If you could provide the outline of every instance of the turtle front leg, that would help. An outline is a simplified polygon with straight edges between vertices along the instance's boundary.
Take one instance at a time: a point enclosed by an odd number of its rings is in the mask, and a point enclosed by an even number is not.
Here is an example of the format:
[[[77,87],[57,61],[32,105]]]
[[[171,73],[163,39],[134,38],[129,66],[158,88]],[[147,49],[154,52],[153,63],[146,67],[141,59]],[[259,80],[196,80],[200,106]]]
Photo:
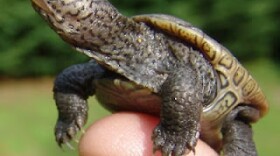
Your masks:
[[[95,61],[91,61],[87,63],[74,65],[67,68],[58,75],[55,81],[54,87],[53,92],[54,90],[54,97],[58,111],[58,119],[55,128],[55,134],[56,140],[59,146],[70,141],[82,127],[86,123],[87,117],[87,113],[88,109],[87,100],[88,97],[94,94],[95,90],[94,86],[93,81],[100,78],[104,75],[105,71],[102,67],[100,67]]]
[[[227,116],[227,117],[223,125],[222,130],[224,146],[223,147],[223,152],[225,156],[257,156],[257,153],[255,145],[253,139],[253,134],[250,122],[257,120],[260,116],[258,115],[260,115],[258,110],[254,108],[246,106],[240,106],[236,108]]]
[[[199,135],[199,126],[200,118],[202,110],[202,104],[203,100],[202,91],[203,90],[202,85],[201,79],[199,79],[196,71],[190,66],[184,66],[173,72],[169,76],[163,85],[160,93],[163,100],[161,108],[160,121],[159,125],[155,128],[153,133],[152,138],[154,142],[154,151],[160,150],[164,156],[180,156],[191,151],[194,151]]]

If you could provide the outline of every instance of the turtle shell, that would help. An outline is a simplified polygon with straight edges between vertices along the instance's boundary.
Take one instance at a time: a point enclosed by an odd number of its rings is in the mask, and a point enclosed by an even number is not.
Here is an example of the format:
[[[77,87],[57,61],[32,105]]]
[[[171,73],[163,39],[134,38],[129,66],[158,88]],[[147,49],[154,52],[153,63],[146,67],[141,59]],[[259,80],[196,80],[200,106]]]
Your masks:
[[[249,73],[238,61],[231,53],[231,52],[213,39],[204,33],[199,29],[194,27],[189,23],[175,17],[167,15],[155,14],[145,15],[134,16],[133,19],[138,22],[142,22],[156,29],[158,29],[183,40],[190,44],[194,47],[200,50],[213,66],[216,71],[219,81],[217,93],[216,97],[203,111],[203,118],[207,118],[207,121],[214,122],[222,118],[235,107],[240,104],[250,105],[256,108],[260,111],[260,117],[266,114],[268,110],[268,104],[264,95],[257,83]]]

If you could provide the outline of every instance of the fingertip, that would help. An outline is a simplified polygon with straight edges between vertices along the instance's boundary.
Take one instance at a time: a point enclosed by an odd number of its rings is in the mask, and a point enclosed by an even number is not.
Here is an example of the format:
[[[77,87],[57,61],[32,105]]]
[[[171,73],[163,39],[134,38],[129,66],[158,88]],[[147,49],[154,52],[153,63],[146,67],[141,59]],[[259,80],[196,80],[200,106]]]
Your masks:
[[[149,115],[137,113],[117,113],[107,117],[96,122],[88,128],[86,132],[82,137],[80,141],[79,150],[80,156],[100,156],[105,155],[116,156],[121,154],[122,156],[139,155],[152,155],[152,145],[151,136],[152,130],[158,122],[158,118]]]

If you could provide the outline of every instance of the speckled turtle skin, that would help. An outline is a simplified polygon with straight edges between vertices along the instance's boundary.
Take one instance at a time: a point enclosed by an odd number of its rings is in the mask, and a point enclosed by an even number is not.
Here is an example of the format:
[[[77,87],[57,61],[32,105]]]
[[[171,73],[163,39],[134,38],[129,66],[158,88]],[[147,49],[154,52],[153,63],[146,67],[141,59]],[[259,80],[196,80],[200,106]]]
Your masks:
[[[199,137],[205,141],[218,152],[227,156],[253,156],[257,155],[250,123],[257,121],[267,113],[268,105],[264,96],[255,80],[227,49],[187,22],[171,16],[161,14],[141,15],[130,18],[123,16],[106,0],[32,0],[35,9],[49,24],[62,39],[71,45],[78,51],[93,59],[86,63],[70,66],[57,76],[54,87],[54,95],[59,115],[55,128],[55,134],[56,140],[60,146],[72,140],[86,122],[88,109],[87,100],[89,96],[95,95],[102,105],[113,111],[137,111],[160,116],[160,122],[154,130],[152,137],[154,144],[154,151],[160,150],[164,156],[181,156],[193,150]]]

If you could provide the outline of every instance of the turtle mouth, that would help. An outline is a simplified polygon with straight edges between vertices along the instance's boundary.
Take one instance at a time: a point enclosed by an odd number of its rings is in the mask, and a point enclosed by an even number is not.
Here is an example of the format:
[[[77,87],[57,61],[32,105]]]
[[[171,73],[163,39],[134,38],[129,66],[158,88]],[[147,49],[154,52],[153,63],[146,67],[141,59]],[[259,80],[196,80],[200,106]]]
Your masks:
[[[41,10],[47,13],[47,14],[51,13],[51,11],[45,1],[46,0],[32,0],[33,6],[37,9]]]

